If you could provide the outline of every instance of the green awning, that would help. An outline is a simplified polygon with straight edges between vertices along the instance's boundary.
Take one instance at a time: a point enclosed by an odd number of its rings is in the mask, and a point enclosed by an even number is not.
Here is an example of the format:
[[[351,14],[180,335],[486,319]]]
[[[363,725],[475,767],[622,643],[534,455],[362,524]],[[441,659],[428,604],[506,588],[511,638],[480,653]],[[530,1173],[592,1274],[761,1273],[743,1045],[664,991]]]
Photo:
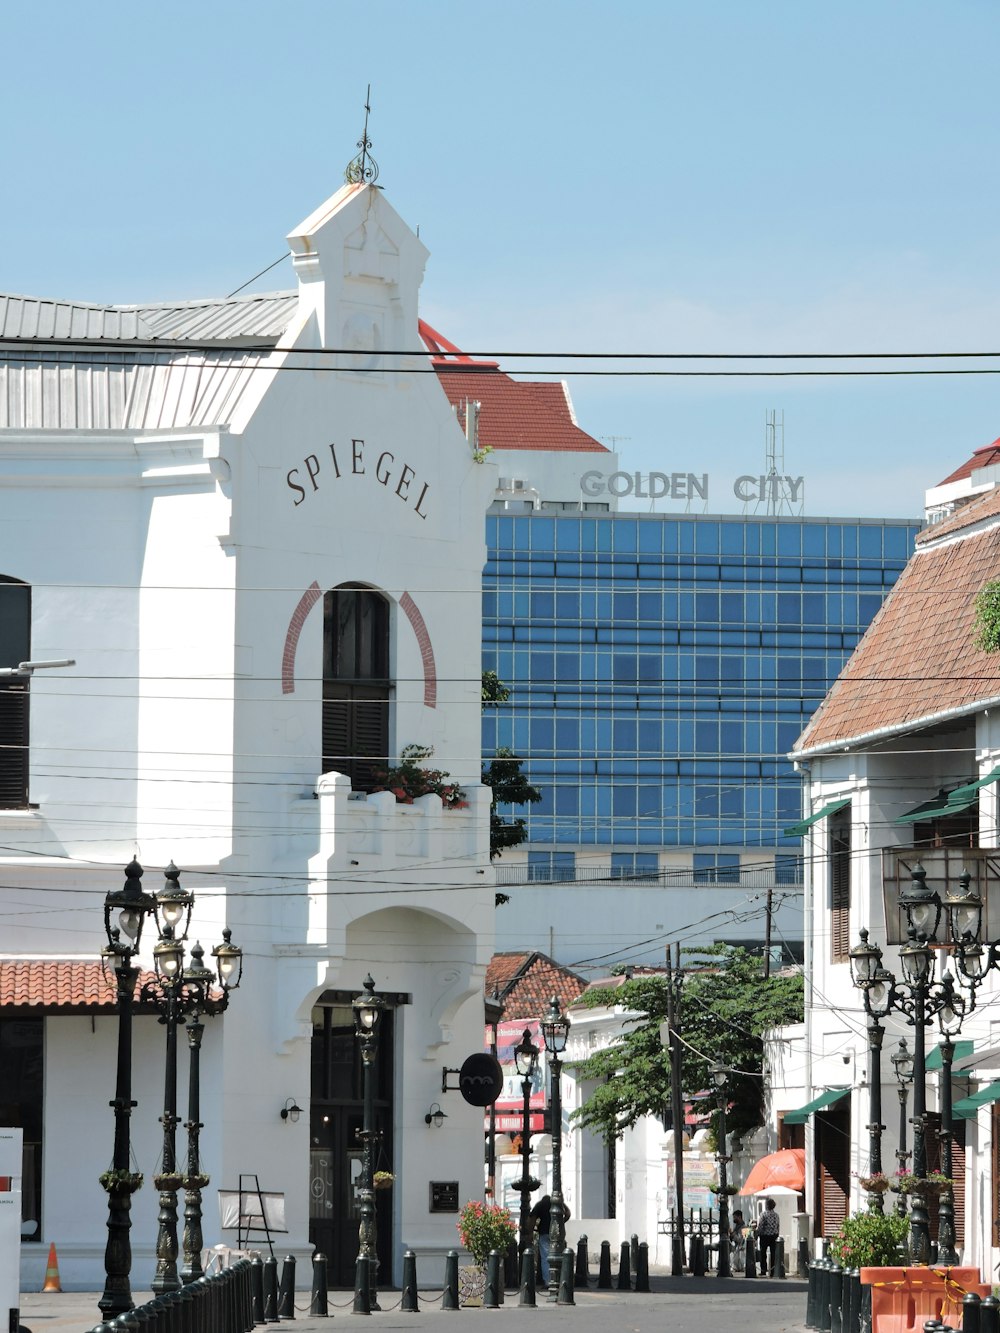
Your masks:
[[[850,1088],[839,1088],[827,1090],[801,1108],[785,1113],[782,1118],[783,1124],[804,1124],[811,1115],[828,1107],[838,1102],[849,1094]]]
[[[980,1106],[990,1103],[1000,1101],[1000,1080],[982,1087],[973,1094],[954,1103],[952,1109],[954,1117],[965,1119],[974,1119]]]
[[[974,1049],[974,1044],[972,1040],[962,1039],[953,1042],[954,1052],[952,1060],[956,1061],[972,1054]],[[940,1044],[934,1048],[928,1053],[925,1063],[925,1067],[928,1072],[939,1071],[943,1064]],[[969,1070],[956,1071],[955,1077],[971,1077],[973,1072]]]
[[[979,790],[983,787],[1000,781],[1000,766],[982,778],[955,788],[948,792],[941,790],[936,797],[922,803],[912,810],[898,817],[895,822],[899,824],[919,822],[925,820],[960,813],[968,809],[977,802]]]
[[[843,808],[849,804],[851,798],[849,797],[832,802],[806,818],[784,829],[782,835],[790,837],[798,837],[805,833],[813,824]]]

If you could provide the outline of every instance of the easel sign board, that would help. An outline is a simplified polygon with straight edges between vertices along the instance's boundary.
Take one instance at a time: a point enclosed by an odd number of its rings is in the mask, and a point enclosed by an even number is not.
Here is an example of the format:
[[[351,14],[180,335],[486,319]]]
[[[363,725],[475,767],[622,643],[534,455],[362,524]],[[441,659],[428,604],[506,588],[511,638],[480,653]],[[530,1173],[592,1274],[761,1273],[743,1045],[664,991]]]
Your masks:
[[[0,1322],[7,1311],[8,1329],[17,1330],[19,1323],[20,1292],[21,1199],[22,1151],[23,1130],[4,1128],[0,1133],[0,1178],[0,1183],[6,1187],[0,1191]]]
[[[221,1230],[287,1232],[284,1194],[280,1192],[218,1190]]]
[[[21,1186],[23,1146],[23,1130],[19,1128],[6,1128],[0,1129],[0,1178],[16,1179],[15,1189],[20,1190]],[[6,1189],[10,1190],[11,1184],[7,1183]]]

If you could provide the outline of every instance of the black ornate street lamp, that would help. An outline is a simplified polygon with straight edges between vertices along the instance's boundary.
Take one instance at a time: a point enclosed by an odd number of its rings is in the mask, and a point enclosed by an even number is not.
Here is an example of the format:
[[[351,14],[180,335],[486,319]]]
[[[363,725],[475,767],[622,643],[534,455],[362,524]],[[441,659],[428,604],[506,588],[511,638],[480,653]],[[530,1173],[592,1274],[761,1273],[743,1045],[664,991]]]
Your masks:
[[[141,890],[142,867],[134,859],[125,869],[126,880],[123,888],[107,893],[104,905],[104,923],[108,943],[102,950],[102,962],[106,971],[111,968],[115,978],[119,1019],[115,1097],[110,1104],[114,1111],[115,1122],[112,1167],[101,1179],[108,1193],[108,1237],[105,1254],[105,1287],[98,1304],[106,1323],[134,1308],[130,1284],[131,1263],[130,1228],[131,1195],[141,1185],[141,1176],[130,1170],[130,1115],[135,1104],[131,1094],[132,1017],[135,989],[140,970],[132,964],[140,946],[143,923],[154,907],[154,899]]]
[[[728,1095],[727,1088],[728,1068],[719,1062],[713,1060],[709,1065],[709,1071],[718,1092],[719,1130],[719,1149],[717,1156],[719,1167],[719,1252],[717,1272],[717,1278],[731,1278],[730,1249],[730,1226],[727,1165],[731,1159],[727,1152],[727,1125],[726,1118]]]
[[[362,1143],[362,1168],[359,1190],[360,1224],[353,1311],[362,1314],[379,1309],[377,1302],[377,1234],[373,1175],[374,1165],[373,1146],[377,1136],[374,1124],[374,1069],[377,1055],[378,1033],[386,1002],[382,996],[375,994],[373,977],[369,974],[365,979],[363,992],[353,1000],[356,1029],[361,1051],[363,1074],[363,1124],[358,1136]]]
[[[868,1128],[869,1136],[869,1176],[882,1175],[881,1138],[885,1128],[882,1123],[881,1082],[881,1054],[884,1030],[880,1021],[888,1013],[891,999],[891,978],[881,966],[881,955],[877,948],[868,943],[867,931],[862,931],[862,942],[849,952],[855,984],[865,991],[867,1008],[870,1020],[867,1031],[870,1116]],[[881,1190],[873,1188],[868,1191],[868,1207],[871,1212],[884,1213],[884,1199]]]
[[[540,1182],[531,1176],[529,1169],[530,1147],[530,1101],[537,1065],[539,1052],[532,1042],[529,1029],[525,1028],[520,1042],[514,1048],[515,1067],[522,1081],[523,1110],[521,1144],[521,1180],[515,1187],[520,1194],[519,1227],[519,1249],[521,1254],[533,1246],[530,1201],[530,1193],[539,1187]]]
[[[908,921],[907,942],[899,948],[901,983],[882,964],[881,950],[869,943],[867,930],[861,931],[861,943],[849,952],[854,983],[863,992],[866,1011],[875,1020],[894,1009],[904,1013],[914,1030],[913,1071],[913,1188],[911,1192],[910,1233],[911,1262],[925,1264],[931,1259],[927,1199],[926,1104],[926,1025],[936,1016],[948,1038],[959,1032],[966,1012],[974,1006],[976,989],[989,969],[997,965],[998,947],[992,944],[984,966],[978,935],[982,921],[981,899],[970,889],[971,873],[962,872],[959,891],[948,896],[944,903],[927,884],[925,869],[919,864],[912,870],[911,881],[898,895]],[[960,978],[971,992],[969,1001],[959,994],[945,965],[953,957]],[[948,939],[938,940],[937,932],[943,915],[947,921]],[[942,958],[940,980],[934,976],[938,958]]]
[[[897,1048],[890,1058],[893,1065],[898,1087],[899,1117],[898,1142],[896,1152],[897,1172],[900,1177],[904,1176],[907,1170],[909,1155],[907,1148],[907,1107],[909,1086],[913,1077],[913,1057],[907,1045],[905,1038],[901,1038]],[[906,1215],[906,1192],[900,1187],[895,1211],[901,1216]]]
[[[189,1056],[188,1119],[184,1127],[187,1133],[187,1168],[184,1180],[185,1202],[183,1241],[183,1264],[180,1275],[185,1285],[204,1276],[201,1255],[203,1243],[202,1222],[202,1191],[209,1183],[209,1177],[200,1170],[200,1058],[203,1030],[201,1014],[216,1015],[227,1010],[231,990],[238,988],[242,975],[242,950],[231,943],[231,932],[227,927],[223,932],[223,942],[211,951],[217,962],[216,973],[203,965],[204,952],[199,942],[192,949],[192,964],[184,973]],[[220,990],[213,989],[217,979]]]
[[[224,931],[224,942],[212,950],[218,961],[217,975],[203,965],[204,952],[198,943],[192,951],[192,966],[185,970],[185,943],[194,904],[194,894],[180,887],[180,872],[172,862],[165,871],[165,888],[156,896],[155,911],[160,937],[153,951],[156,976],[142,987],[141,998],[157,1007],[166,1033],[162,1154],[160,1171],[153,1180],[160,1193],[156,1248],[157,1264],[150,1288],[159,1295],[182,1287],[178,1271],[178,1190],[185,1189],[184,1263],[181,1277],[190,1282],[202,1276],[201,1191],[208,1179],[201,1174],[198,1154],[200,1078],[201,1014],[222,1012],[228,1005],[229,992],[238,986],[242,971],[242,951],[231,943],[231,931]],[[176,1151],[177,1107],[177,1028],[188,1014],[193,1018],[188,1030],[190,1064],[187,1174],[178,1171]]]
[[[552,1137],[552,1176],[549,1253],[550,1290],[553,1300],[558,1293],[562,1264],[565,1252],[565,1213],[563,1201],[561,1171],[562,1126],[561,1087],[562,1055],[565,1049],[570,1023],[569,1017],[562,1013],[558,997],[553,994],[547,1013],[540,1024],[551,1067],[550,1125]]]
[[[940,1131],[941,1174],[950,1182],[952,1174],[952,1138],[953,1126],[952,1103],[952,1070],[954,1055],[953,1036],[961,1027],[961,1018],[947,1002],[938,1012],[938,1021],[944,1039],[940,1046],[942,1061],[939,1095],[941,1124]],[[955,1246],[955,1224],[954,1191],[952,1184],[942,1185],[939,1206],[938,1263],[955,1266],[960,1261]],[[951,980],[949,976],[944,983],[950,985]]]

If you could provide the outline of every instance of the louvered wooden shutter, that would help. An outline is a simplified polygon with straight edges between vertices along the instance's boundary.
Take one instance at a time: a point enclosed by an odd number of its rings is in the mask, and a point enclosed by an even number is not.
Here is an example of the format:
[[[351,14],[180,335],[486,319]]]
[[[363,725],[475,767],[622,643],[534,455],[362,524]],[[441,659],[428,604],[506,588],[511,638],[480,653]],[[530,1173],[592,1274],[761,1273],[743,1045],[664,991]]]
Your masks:
[[[815,1122],[819,1205],[818,1234],[824,1237],[832,1236],[847,1216],[850,1182],[850,1155],[849,1151],[850,1135],[849,1108],[839,1107],[829,1112],[816,1115]]]
[[[829,820],[830,854],[831,912],[831,961],[847,961],[850,947],[851,836],[850,807],[838,812]]]
[[[323,724],[323,772],[335,771],[347,774],[356,790],[371,790],[376,780],[376,773],[387,766],[389,692],[387,687],[363,685],[349,685],[327,680],[324,685]]]
[[[28,801],[28,689],[26,680],[0,681],[0,808],[11,809],[25,807]]]
[[[1000,1247],[1000,1103],[994,1102],[991,1106],[991,1207],[992,1243],[994,1247]]]
[[[965,1225],[965,1150],[966,1122],[962,1119],[953,1122],[951,1153],[951,1175],[955,1183],[953,1188],[955,1239],[956,1249],[964,1245]],[[925,1141],[928,1173],[942,1171],[941,1136],[941,1118],[939,1113],[931,1112],[926,1115]],[[939,1239],[939,1207],[940,1197],[936,1188],[927,1191],[927,1204],[931,1240]]]
[[[27,679],[0,680],[0,809],[22,808],[28,804],[28,708],[29,696]],[[30,658],[30,586],[0,576],[0,666],[12,667]]]

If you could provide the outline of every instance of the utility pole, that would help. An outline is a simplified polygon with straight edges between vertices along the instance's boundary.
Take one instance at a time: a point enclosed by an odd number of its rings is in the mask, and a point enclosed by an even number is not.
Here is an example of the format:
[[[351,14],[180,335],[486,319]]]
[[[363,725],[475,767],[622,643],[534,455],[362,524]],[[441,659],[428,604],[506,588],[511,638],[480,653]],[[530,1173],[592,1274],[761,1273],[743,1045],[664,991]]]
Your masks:
[[[680,999],[682,980],[680,969],[680,946],[676,942],[667,950],[667,1012],[671,1089],[671,1114],[673,1129],[673,1151],[674,1161],[676,1236],[679,1240],[681,1266],[686,1260],[684,1225],[684,1211],[683,1140],[684,1126],[681,1076]]]

